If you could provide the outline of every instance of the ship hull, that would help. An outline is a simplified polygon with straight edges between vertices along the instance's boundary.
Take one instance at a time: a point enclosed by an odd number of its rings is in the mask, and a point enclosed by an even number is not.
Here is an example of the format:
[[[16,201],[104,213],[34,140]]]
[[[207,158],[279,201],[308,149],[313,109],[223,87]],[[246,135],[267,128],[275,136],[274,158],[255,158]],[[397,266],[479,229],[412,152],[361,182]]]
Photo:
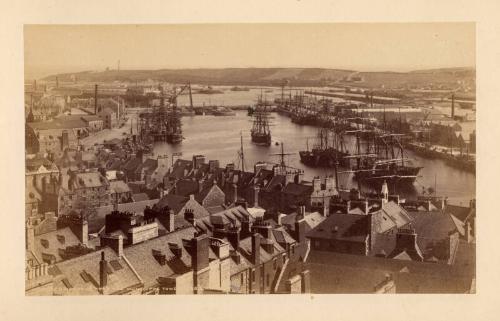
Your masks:
[[[330,149],[331,150],[319,151],[318,152],[312,151],[300,151],[299,154],[301,162],[306,165],[310,167],[322,167],[333,168],[336,164],[340,166],[348,166],[348,161],[344,157],[349,155],[346,153],[340,152],[336,150]]]
[[[184,137],[180,134],[171,134],[167,136],[167,142],[171,144],[177,144],[181,142],[182,142],[183,138]]]
[[[355,173],[354,178],[358,181],[362,182],[367,185],[378,188],[386,181],[389,186],[408,187],[412,187],[416,180],[416,177],[420,171],[421,167],[404,166],[396,166],[398,167],[384,168],[379,168],[372,170],[368,169],[361,171]]]
[[[252,133],[251,137],[252,141],[253,142],[260,145],[270,146],[271,144],[271,136],[268,134],[256,134]]]

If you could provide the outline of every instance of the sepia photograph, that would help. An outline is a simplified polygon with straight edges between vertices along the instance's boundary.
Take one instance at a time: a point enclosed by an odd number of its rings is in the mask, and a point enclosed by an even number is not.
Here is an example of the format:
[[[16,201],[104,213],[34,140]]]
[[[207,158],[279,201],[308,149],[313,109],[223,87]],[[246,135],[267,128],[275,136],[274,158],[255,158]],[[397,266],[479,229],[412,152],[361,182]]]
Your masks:
[[[24,24],[23,29],[24,44],[25,296],[252,294],[476,294],[476,24],[472,22],[358,23],[83,24]]]

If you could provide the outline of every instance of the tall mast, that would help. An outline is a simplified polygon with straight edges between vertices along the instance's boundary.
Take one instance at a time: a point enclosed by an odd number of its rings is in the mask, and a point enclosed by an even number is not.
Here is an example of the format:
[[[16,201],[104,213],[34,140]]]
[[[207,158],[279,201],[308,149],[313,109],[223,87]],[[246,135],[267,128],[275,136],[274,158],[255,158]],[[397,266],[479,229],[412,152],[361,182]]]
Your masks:
[[[241,164],[242,172],[244,172],[245,171],[244,166],[244,158],[243,141],[243,137],[241,131],[240,133],[240,150],[241,160]]]

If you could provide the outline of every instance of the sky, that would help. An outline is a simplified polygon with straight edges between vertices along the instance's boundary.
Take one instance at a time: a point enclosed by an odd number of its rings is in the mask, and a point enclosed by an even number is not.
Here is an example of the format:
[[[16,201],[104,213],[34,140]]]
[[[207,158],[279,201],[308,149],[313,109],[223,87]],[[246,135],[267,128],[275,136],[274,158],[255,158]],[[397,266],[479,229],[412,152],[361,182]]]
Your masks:
[[[252,67],[303,67],[349,69],[363,71],[406,71],[422,69],[475,66],[475,23],[329,23],[325,24],[197,24],[175,25],[24,25],[25,75],[45,76],[52,73],[91,70],[116,69],[119,59],[121,69],[158,69]]]

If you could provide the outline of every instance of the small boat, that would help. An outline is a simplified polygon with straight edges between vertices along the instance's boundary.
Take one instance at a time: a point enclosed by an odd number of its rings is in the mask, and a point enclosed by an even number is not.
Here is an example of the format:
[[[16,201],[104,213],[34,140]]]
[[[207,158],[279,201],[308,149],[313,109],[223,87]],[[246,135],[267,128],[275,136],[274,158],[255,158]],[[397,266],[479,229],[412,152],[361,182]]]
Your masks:
[[[235,86],[231,88],[231,91],[249,91],[249,88],[245,87],[241,87]]]
[[[211,113],[215,116],[235,116],[236,114],[232,109],[225,107],[216,107],[214,111]]]
[[[214,89],[210,86],[206,87],[208,88],[199,89],[198,92],[200,94],[222,94],[223,92],[223,91],[215,89]]]

